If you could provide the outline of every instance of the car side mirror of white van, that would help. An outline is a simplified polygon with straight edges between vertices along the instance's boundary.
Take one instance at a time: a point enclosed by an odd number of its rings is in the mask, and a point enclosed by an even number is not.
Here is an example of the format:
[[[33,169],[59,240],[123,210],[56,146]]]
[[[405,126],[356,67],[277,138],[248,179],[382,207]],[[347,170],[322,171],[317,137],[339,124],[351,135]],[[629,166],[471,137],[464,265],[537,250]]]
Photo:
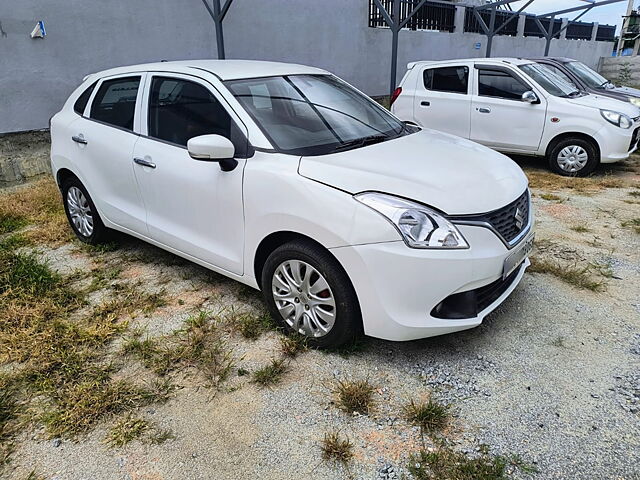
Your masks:
[[[202,161],[207,161],[218,162],[222,171],[228,171],[232,170],[236,167],[238,162],[233,158],[235,154],[235,148],[232,142],[228,139],[220,135],[211,134],[194,137],[188,140],[187,145],[187,149],[190,156],[194,159]]]
[[[539,103],[539,101],[538,97],[534,91],[530,90],[523,93],[521,99],[524,103],[525,102],[532,104],[535,103]]]

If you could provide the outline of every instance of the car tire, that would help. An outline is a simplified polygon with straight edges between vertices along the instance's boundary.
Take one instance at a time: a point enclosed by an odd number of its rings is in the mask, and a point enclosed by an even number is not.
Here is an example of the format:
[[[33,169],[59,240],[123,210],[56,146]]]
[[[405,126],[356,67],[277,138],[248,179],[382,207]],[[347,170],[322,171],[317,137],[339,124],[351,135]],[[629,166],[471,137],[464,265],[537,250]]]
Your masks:
[[[361,311],[355,291],[345,271],[335,258],[325,249],[309,241],[297,240],[282,245],[274,250],[267,258],[261,276],[261,286],[270,314],[287,333],[293,335],[304,335],[309,346],[328,349],[341,347],[356,340],[362,329]]]
[[[597,167],[600,162],[598,150],[593,143],[585,139],[575,138],[566,138],[556,142],[550,150],[548,156],[548,161],[550,169],[556,173],[565,176],[578,176],[582,177],[591,174]]]
[[[93,245],[105,242],[109,237],[109,230],[105,227],[93,202],[84,185],[77,178],[73,177],[66,180],[61,187],[65,212],[70,225],[73,231],[79,240],[85,243]]]

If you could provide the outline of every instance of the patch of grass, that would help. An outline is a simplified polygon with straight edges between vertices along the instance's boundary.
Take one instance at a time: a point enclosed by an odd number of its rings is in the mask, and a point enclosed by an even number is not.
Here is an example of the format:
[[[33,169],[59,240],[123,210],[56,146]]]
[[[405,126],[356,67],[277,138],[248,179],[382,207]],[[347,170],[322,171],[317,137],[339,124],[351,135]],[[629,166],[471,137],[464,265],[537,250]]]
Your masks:
[[[622,178],[608,174],[602,175],[596,175],[589,177],[567,177],[556,174],[546,170],[535,168],[525,168],[525,172],[529,180],[530,188],[538,190],[569,190],[575,194],[590,195],[606,188],[622,188],[628,186],[629,182]]]
[[[450,406],[441,404],[434,400],[430,399],[428,401],[411,399],[409,403],[403,407],[403,412],[407,421],[420,428],[422,434],[432,435],[443,430],[449,422],[450,414]]]
[[[531,265],[528,272],[537,273],[544,273],[552,275],[569,284],[578,288],[584,289],[596,292],[604,290],[605,286],[603,281],[594,279],[591,274],[591,264],[584,267],[562,265],[558,262],[554,260],[542,260],[536,257],[530,257]]]
[[[50,436],[72,436],[86,431],[107,414],[115,414],[141,407],[152,403],[163,402],[169,398],[172,388],[167,382],[155,382],[149,386],[140,386],[125,380],[112,381],[107,375],[101,375],[96,378],[78,383],[64,391],[64,396],[58,396],[56,404],[42,416],[42,420]]]
[[[577,225],[570,227],[570,229],[578,233],[587,233],[591,231],[590,229],[582,225]]]
[[[630,228],[634,230],[636,234],[637,233],[640,234],[640,218],[633,218],[633,219],[626,221],[622,222],[622,226],[626,228]]]
[[[137,358],[157,374],[162,376],[174,371],[193,368],[202,374],[211,386],[217,387],[228,377],[234,365],[232,351],[227,345],[223,338],[221,329],[217,324],[213,317],[203,311],[187,320],[184,328],[171,335],[156,340],[147,338],[143,340],[136,336],[128,340],[123,346],[123,353]]]
[[[72,238],[72,231],[68,224],[62,203],[61,195],[55,182],[52,178],[47,178],[32,183],[26,186],[7,193],[0,193],[0,218],[12,217],[19,218],[24,225],[29,224],[33,227],[24,233],[25,237],[29,240],[50,245],[59,245]]]
[[[628,195],[633,197],[640,198],[640,190],[633,190],[635,191],[628,192]]]
[[[354,455],[353,451],[354,447],[353,443],[347,438],[342,438],[338,432],[334,431],[325,434],[321,444],[322,458],[326,461],[331,461],[345,465],[352,459]]]
[[[121,447],[140,437],[149,430],[150,426],[147,420],[128,415],[112,426],[104,442],[111,447]]]
[[[542,193],[544,194],[540,194],[540,198],[541,198],[548,201],[554,201],[558,202],[562,201],[562,198],[559,196],[554,194],[546,193]]]
[[[148,441],[152,444],[157,445],[161,444],[169,440],[176,438],[174,433],[169,429],[163,429],[153,428],[148,437]]]
[[[0,212],[0,234],[5,234],[13,232],[22,228],[28,224],[27,220],[24,217],[10,213],[4,212]]]
[[[507,467],[512,466],[528,473],[535,471],[531,467],[525,466],[518,457],[493,456],[488,453],[486,449],[482,449],[479,456],[469,457],[462,453],[454,451],[450,448],[442,446],[433,451],[422,450],[418,453],[411,455],[407,468],[415,480],[502,480],[508,478]]]
[[[273,359],[270,363],[253,372],[253,382],[263,386],[271,386],[281,382],[283,375],[288,371],[288,366],[283,359]]]
[[[117,242],[113,241],[108,241],[110,242],[101,243],[93,245],[82,242],[78,242],[84,250],[90,253],[102,254],[115,251],[121,248],[121,244]]]
[[[235,329],[245,338],[251,340],[256,340],[265,332],[272,329],[272,323],[270,317],[266,314],[241,313],[233,315],[232,316],[231,322]]]
[[[308,347],[306,337],[299,335],[293,335],[284,335],[280,337],[280,348],[282,353],[285,357],[292,358],[296,357],[299,354],[304,352],[308,350]]]
[[[164,290],[157,293],[147,293],[142,287],[141,281],[135,283],[118,283],[113,285],[113,298],[95,308],[93,314],[97,318],[108,321],[114,321],[124,316],[131,316],[138,312],[148,316],[157,309],[167,304]]]
[[[367,380],[340,380],[335,385],[332,392],[336,395],[337,403],[340,409],[350,414],[358,413],[363,414],[368,414],[373,406],[373,394],[376,388]]]

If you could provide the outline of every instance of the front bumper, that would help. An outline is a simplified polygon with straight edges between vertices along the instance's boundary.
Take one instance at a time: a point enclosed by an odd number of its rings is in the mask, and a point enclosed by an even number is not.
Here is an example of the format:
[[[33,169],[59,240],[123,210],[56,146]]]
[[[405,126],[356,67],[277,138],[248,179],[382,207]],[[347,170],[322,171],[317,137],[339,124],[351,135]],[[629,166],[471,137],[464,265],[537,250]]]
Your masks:
[[[640,122],[635,122],[631,128],[627,129],[622,129],[613,125],[608,124],[596,132],[594,136],[599,145],[601,157],[601,163],[612,163],[626,159],[632,153],[636,150],[640,131]]]
[[[459,229],[471,245],[467,250],[432,250],[408,248],[403,241],[361,245],[330,249],[349,274],[359,299],[363,320],[365,334],[386,340],[403,341],[434,336],[472,328],[480,324],[486,315],[502,303],[520,282],[529,263],[527,258],[515,271],[506,288],[495,291],[493,297],[485,297],[484,303],[476,302],[483,308],[466,318],[453,318],[433,310],[451,295],[474,290],[487,292],[492,284],[501,284],[504,261],[518,246],[508,249],[495,233],[485,227],[460,225]]]

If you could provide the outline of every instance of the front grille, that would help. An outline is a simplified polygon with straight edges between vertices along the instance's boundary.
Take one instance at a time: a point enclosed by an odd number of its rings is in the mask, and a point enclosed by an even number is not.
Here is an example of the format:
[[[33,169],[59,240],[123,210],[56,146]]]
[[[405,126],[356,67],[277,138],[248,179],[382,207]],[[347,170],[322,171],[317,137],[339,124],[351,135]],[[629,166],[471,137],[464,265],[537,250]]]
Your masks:
[[[436,306],[431,312],[432,317],[444,319],[462,319],[475,317],[481,312],[487,308],[494,302],[512,285],[523,266],[518,267],[505,279],[501,278],[485,286],[472,290],[451,295]]]
[[[629,147],[629,151],[633,150],[633,149],[638,141],[638,139],[640,132],[640,127],[637,127],[634,131],[632,135],[632,138]]]
[[[451,219],[456,223],[469,223],[473,224],[480,223],[489,225],[508,243],[515,239],[528,225],[529,221],[530,205],[529,191],[527,189],[519,198],[502,208],[486,213],[474,215],[467,215]]]

